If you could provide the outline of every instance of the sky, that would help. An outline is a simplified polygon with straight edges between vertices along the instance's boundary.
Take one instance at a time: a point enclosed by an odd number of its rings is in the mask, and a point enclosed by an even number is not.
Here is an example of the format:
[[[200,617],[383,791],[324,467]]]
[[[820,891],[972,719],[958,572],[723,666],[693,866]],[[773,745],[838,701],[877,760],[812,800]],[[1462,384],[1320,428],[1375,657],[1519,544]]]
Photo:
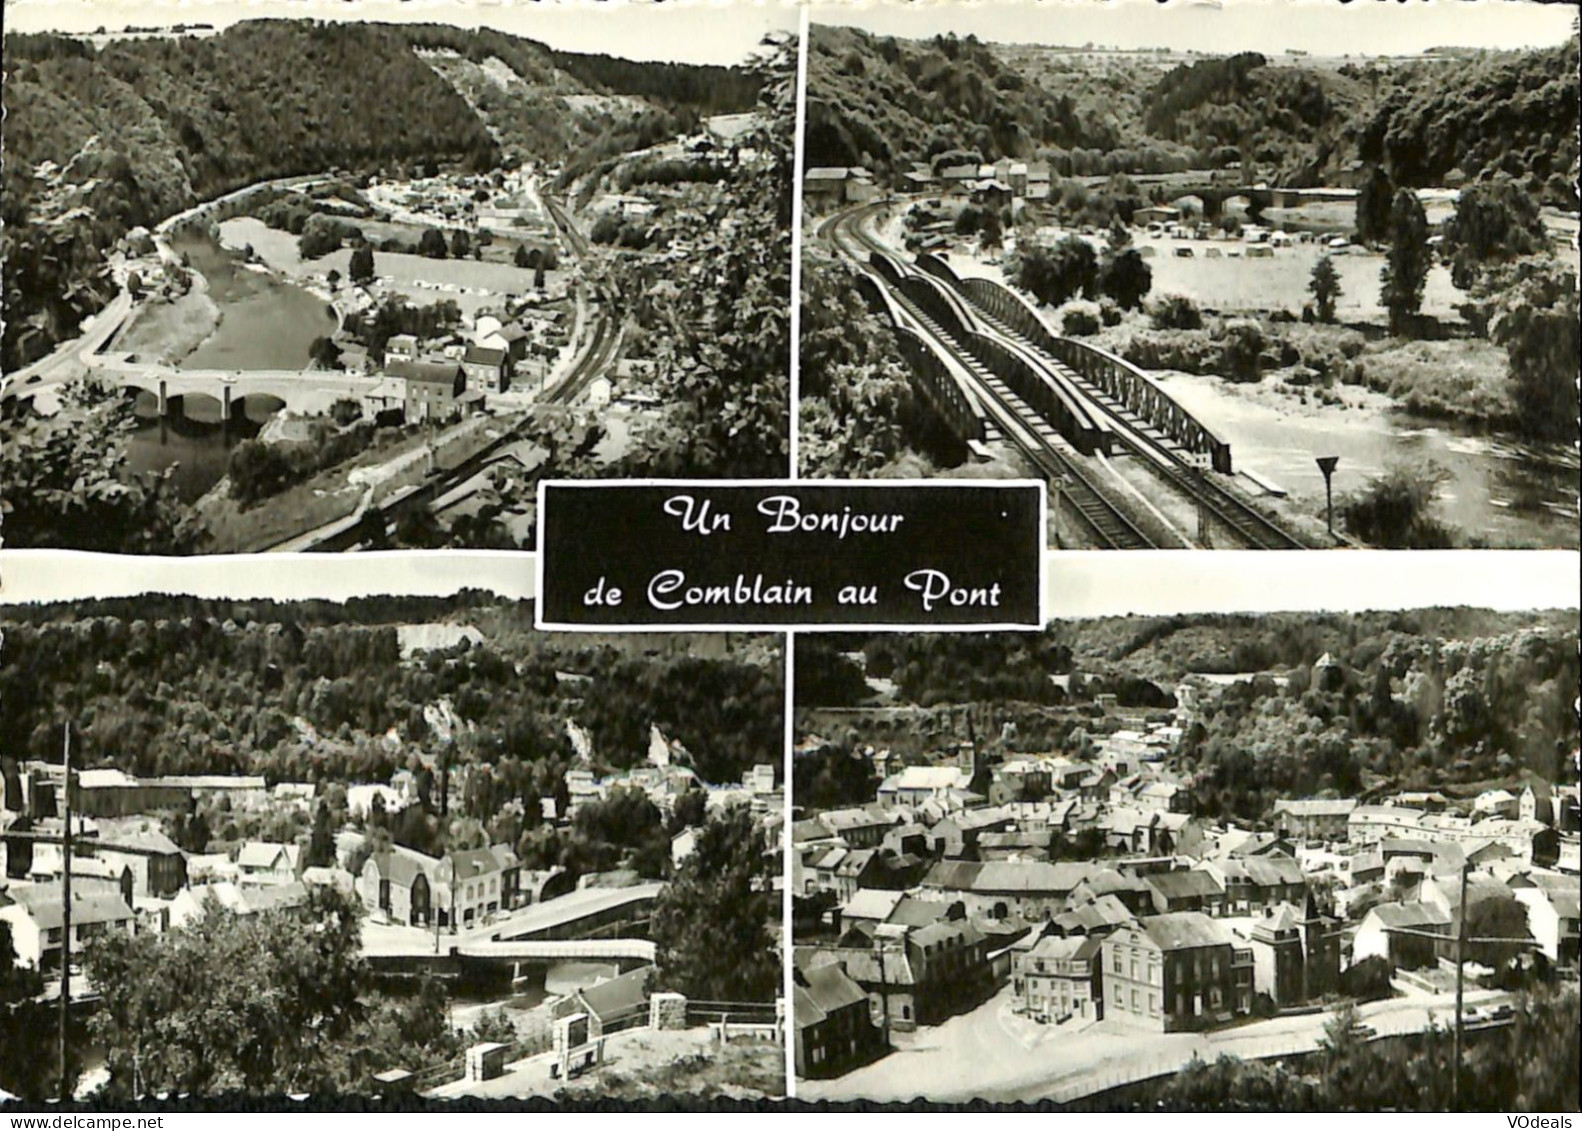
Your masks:
[[[401,552],[340,555],[282,555],[212,556],[177,559],[111,556],[59,551],[0,550],[0,605],[134,596],[150,592],[191,595],[213,599],[338,600],[373,594],[449,596],[467,587],[488,590],[507,598],[526,599],[536,594],[535,558],[528,555],[480,551],[433,553]]]
[[[948,33],[1005,43],[1041,43],[1081,47],[1087,43],[1133,49],[1160,47],[1224,55],[1249,50],[1277,55],[1289,48],[1320,56],[1417,54],[1434,46],[1472,46],[1504,49],[1553,46],[1569,36],[1576,10],[1572,5],[1495,0],[1354,0],[1346,5],[1334,0],[1174,0],[1163,5],[1151,0],[1051,0],[1020,2],[876,4],[829,3],[814,7],[814,23],[844,24],[903,38],[925,38]]]
[[[1464,606],[1509,611],[1582,607],[1582,557],[1573,551],[1336,551],[1326,552],[1192,551],[1058,552],[1047,555],[1045,573],[1045,616],[1055,618],[1140,614],[1394,610]]]
[[[1510,610],[1582,607],[1582,559],[1575,551],[1369,551],[1299,552],[1054,552],[1045,556],[1045,614],[1053,618],[1210,612],[1329,611],[1465,606]],[[175,559],[106,556],[62,551],[0,550],[0,605],[128,596],[149,592],[180,593],[213,598],[342,599],[367,594],[450,595],[465,587],[490,590],[508,598],[528,599],[536,595],[536,556],[483,551],[305,555],[216,556]]]
[[[760,3],[691,0],[687,3],[609,0],[594,4],[562,0],[255,0],[143,0],[4,0],[7,31],[91,32],[101,26],[117,31],[127,26],[166,26],[176,23],[210,23],[220,29],[245,19],[296,17],[320,19],[449,23],[464,27],[485,26],[540,41],[556,49],[637,59],[728,65],[738,64],[753,54],[767,32],[796,30],[800,16],[794,5],[778,0]]]

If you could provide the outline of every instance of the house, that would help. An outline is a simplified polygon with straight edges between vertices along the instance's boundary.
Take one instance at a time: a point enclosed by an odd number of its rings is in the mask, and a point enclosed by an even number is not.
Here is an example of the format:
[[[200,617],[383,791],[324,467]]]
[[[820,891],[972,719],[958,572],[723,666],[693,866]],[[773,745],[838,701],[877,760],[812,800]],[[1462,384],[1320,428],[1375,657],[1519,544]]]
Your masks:
[[[1046,919],[1066,909],[1074,889],[1094,870],[1087,864],[1022,861],[966,862],[960,861],[940,861],[929,869],[919,886],[922,896],[945,900],[960,900],[969,914],[1003,920],[1013,914],[1025,920]]]
[[[59,888],[48,886],[14,887],[8,890],[9,904],[0,907],[0,922],[9,923],[12,942],[18,964],[43,972],[59,969],[64,941],[64,905]],[[119,931],[131,935],[135,930],[135,914],[118,893],[101,890],[72,894],[71,915],[71,945],[74,956],[92,939],[107,932]]]
[[[843,927],[863,923],[876,925],[887,921],[905,897],[905,892],[865,888],[857,891],[840,906],[840,920]]]
[[[414,335],[406,334],[399,334],[391,337],[387,340],[385,348],[385,357],[387,362],[398,360],[414,361],[418,358],[420,345],[419,341]]]
[[[793,1004],[796,1027],[794,1056],[797,1075],[806,1079],[837,1076],[874,1058],[884,1049],[882,1030],[874,1024],[866,991],[848,976],[843,965],[835,961],[806,970],[799,965],[794,969]]]
[[[396,845],[389,850],[369,856],[359,877],[358,890],[365,908],[399,924],[414,926],[432,926],[435,909],[432,877],[438,868],[439,860]]]
[[[825,827],[848,846],[855,848],[871,848],[880,845],[887,831],[899,822],[896,816],[877,814],[869,810],[860,808],[847,808],[827,811],[820,818]]]
[[[244,887],[227,881],[184,889],[172,902],[168,914],[171,929],[185,926],[207,914],[211,904],[237,915],[249,915],[269,911],[286,910],[304,905],[310,896],[307,884],[295,881],[260,887]]]
[[[957,766],[940,765],[936,766],[909,766],[883,780],[877,791],[878,800],[885,804],[913,807],[930,800],[949,803],[954,795],[970,788],[972,772]]]
[[[476,343],[466,347],[460,360],[467,382],[475,389],[492,389],[503,393],[509,389],[511,371],[511,360],[509,352],[502,343],[498,348]]]
[[[847,169],[838,167],[819,167],[806,170],[804,176],[803,196],[808,205],[815,208],[826,208],[840,205],[846,198]]]
[[[246,842],[240,849],[236,861],[241,880],[243,884],[281,883],[290,882],[299,878],[303,864],[300,846],[269,842]]]
[[[1132,224],[1139,227],[1144,227],[1156,223],[1161,225],[1180,222],[1181,212],[1178,208],[1163,206],[1149,206],[1136,209],[1132,216]]]
[[[1340,936],[1334,921],[1318,914],[1310,897],[1305,910],[1289,903],[1282,903],[1265,909],[1244,935],[1253,952],[1255,992],[1267,995],[1274,1006],[1281,1007],[1303,1004],[1335,989],[1338,985]]]
[[[1045,937],[1036,943],[1022,961],[1022,999],[1027,1015],[1041,1021],[1063,1021],[1069,1018],[1100,1020],[1104,1017],[1101,986],[1102,968],[1102,936],[1073,937]]]
[[[1582,901],[1582,892],[1575,877],[1561,874],[1535,872],[1512,882],[1512,893],[1527,909],[1529,931],[1547,958],[1553,963],[1576,964],[1579,959],[1579,905]]]
[[[520,864],[513,851],[504,844],[490,848],[448,853],[432,871],[437,906],[442,909],[441,924],[452,928],[470,926],[499,912],[514,909],[519,903]]]
[[[1182,911],[1199,911],[1214,918],[1225,914],[1225,891],[1219,881],[1209,872],[1202,870],[1161,872],[1144,877],[1144,882],[1153,894],[1153,910],[1160,914]]]
[[[1350,816],[1357,806],[1356,799],[1278,799],[1273,808],[1273,823],[1286,835],[1305,841],[1338,841],[1347,839]]]
[[[118,834],[114,840],[114,847],[101,846],[96,849],[96,855],[117,866],[130,868],[134,878],[134,889],[137,894],[146,897],[168,899],[188,885],[187,858],[171,839],[155,829],[136,833]]]
[[[1434,964],[1437,944],[1430,934],[1450,938],[1452,919],[1450,912],[1435,904],[1419,902],[1391,902],[1378,905],[1369,910],[1358,927],[1353,940],[1351,964],[1356,965],[1371,957],[1384,957],[1394,969],[1415,969]]]
[[[1301,903],[1307,895],[1306,880],[1297,861],[1288,856],[1272,854],[1244,858],[1230,857],[1202,865],[1220,884],[1225,891],[1226,914],[1239,915],[1260,913],[1265,907],[1281,902]]]
[[[402,383],[403,405],[408,424],[428,421],[447,422],[460,414],[466,387],[466,372],[460,363],[387,359],[385,370],[387,376]]]
[[[1049,928],[1052,933],[1063,936],[1102,936],[1121,926],[1136,923],[1138,916],[1114,895],[1106,895],[1053,917]]]
[[[939,920],[927,926],[914,928],[899,924],[873,926],[870,931],[851,932],[845,941],[864,940],[862,944],[821,949],[810,961],[813,965],[838,961],[867,995],[872,1020],[886,1030],[911,1031],[921,1024],[933,1024],[947,1017],[955,1007],[977,996],[992,983],[985,936],[964,920]]]
[[[1002,808],[987,808],[960,811],[936,823],[931,830],[935,851],[948,858],[959,858],[975,854],[979,838],[984,833],[1004,832],[1011,828],[1013,821],[1011,813]]]
[[[653,966],[643,966],[626,973],[579,989],[553,1006],[553,1016],[558,1018],[581,1013],[589,1018],[588,1040],[594,1041],[607,1034],[648,1024],[648,987],[654,971]]]
[[[1250,948],[1239,945],[1226,926],[1196,911],[1146,917],[1135,927],[1121,927],[1102,941],[1102,971],[1105,1014],[1157,1032],[1187,1031],[1220,1025],[1251,1011],[1253,988],[1253,956]]]

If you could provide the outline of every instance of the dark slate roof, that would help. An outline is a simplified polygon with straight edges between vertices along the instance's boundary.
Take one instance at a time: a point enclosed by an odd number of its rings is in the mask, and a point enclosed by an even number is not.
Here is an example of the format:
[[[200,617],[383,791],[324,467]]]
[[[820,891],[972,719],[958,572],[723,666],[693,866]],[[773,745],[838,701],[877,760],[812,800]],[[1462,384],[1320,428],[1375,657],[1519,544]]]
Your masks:
[[[481,364],[493,366],[498,366],[505,361],[507,354],[505,350],[474,345],[469,345],[466,350],[463,357],[463,361],[470,364]]]
[[[867,995],[859,985],[848,976],[844,968],[838,963],[832,963],[801,973],[806,985],[797,984],[795,1009],[798,1028],[804,1028],[823,1020],[831,1013],[861,1003],[866,1003]]]
[[[1208,872],[1199,870],[1162,873],[1147,876],[1144,881],[1166,899],[1181,899],[1222,895],[1223,889],[1217,880]]]
[[[386,360],[385,371],[388,376],[429,384],[453,384],[460,369],[458,364],[450,362],[443,363],[424,361],[409,361],[405,359]]]
[[[1222,924],[1202,913],[1189,911],[1152,916],[1141,920],[1142,930],[1164,951],[1231,944],[1233,940],[1228,929]]]
[[[603,1020],[627,1013],[645,1005],[647,1001],[647,986],[654,967],[645,966],[579,991],[577,995],[589,1010]]]

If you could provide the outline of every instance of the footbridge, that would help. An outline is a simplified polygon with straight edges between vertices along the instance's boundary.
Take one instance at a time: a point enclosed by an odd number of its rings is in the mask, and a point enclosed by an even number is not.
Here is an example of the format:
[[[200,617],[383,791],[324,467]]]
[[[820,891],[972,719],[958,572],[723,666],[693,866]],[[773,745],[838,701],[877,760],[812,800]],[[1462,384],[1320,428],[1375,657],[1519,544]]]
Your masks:
[[[518,962],[551,963],[571,961],[625,961],[653,962],[656,955],[656,944],[650,940],[619,938],[615,939],[559,940],[483,940],[462,942],[457,948],[457,953],[464,958]]]

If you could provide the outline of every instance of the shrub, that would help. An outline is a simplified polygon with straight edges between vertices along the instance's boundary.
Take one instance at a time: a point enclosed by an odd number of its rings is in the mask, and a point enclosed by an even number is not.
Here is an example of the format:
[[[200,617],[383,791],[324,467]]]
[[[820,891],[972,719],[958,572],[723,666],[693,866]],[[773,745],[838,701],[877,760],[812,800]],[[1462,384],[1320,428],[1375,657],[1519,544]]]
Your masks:
[[[1074,302],[1065,307],[1062,314],[1062,330],[1067,336],[1080,337],[1096,334],[1102,328],[1100,310],[1097,304],[1090,302]]]
[[[1152,324],[1158,330],[1192,330],[1201,329],[1203,325],[1202,315],[1196,303],[1187,296],[1177,295],[1165,295],[1150,307],[1149,313]]]
[[[1254,321],[1243,319],[1230,322],[1224,328],[1221,339],[1223,374],[1237,382],[1256,382],[1260,377],[1265,338],[1261,327]]]
[[[1385,549],[1450,549],[1453,542],[1450,530],[1432,515],[1435,490],[1450,477],[1444,469],[1429,463],[1395,465],[1370,481],[1362,491],[1342,504],[1341,513],[1347,529],[1366,542]]]

